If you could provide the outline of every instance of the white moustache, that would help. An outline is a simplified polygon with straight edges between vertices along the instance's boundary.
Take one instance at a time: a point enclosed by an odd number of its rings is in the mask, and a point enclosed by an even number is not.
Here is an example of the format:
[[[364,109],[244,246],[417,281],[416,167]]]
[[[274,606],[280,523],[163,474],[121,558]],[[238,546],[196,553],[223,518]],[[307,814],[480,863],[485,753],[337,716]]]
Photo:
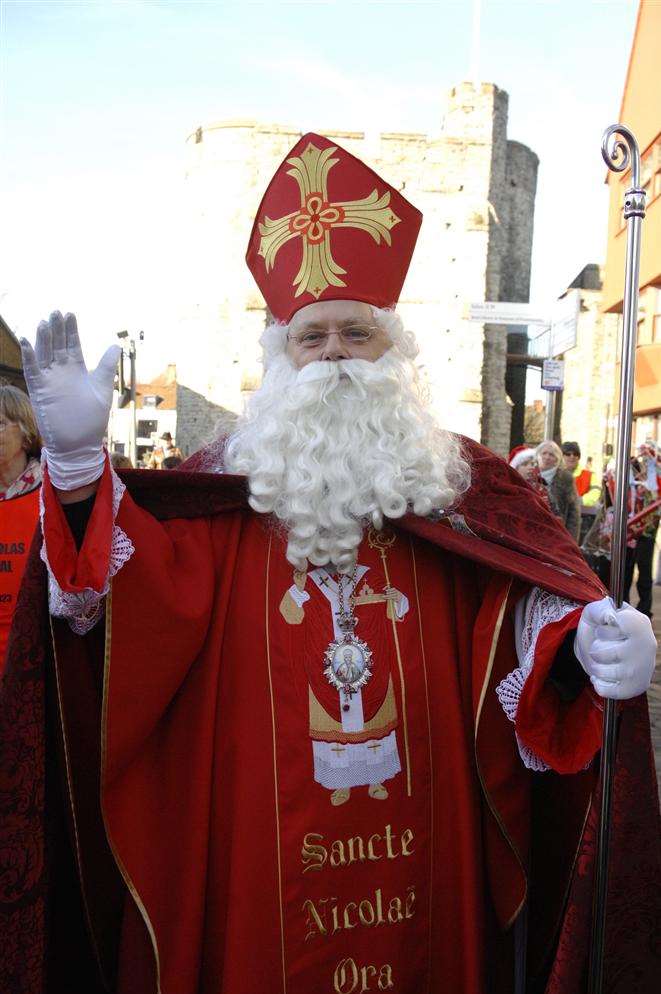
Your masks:
[[[320,360],[309,363],[296,372],[295,386],[318,383],[323,385],[325,395],[342,381],[349,381],[357,386],[365,386],[376,385],[396,381],[395,364],[389,351],[375,361],[360,359],[337,360],[333,361],[325,360]]]
[[[295,385],[303,385],[311,383],[323,383],[329,385],[338,384],[341,378],[362,379],[363,372],[360,367],[368,367],[373,364],[365,360],[353,359],[332,361],[326,360],[320,360],[309,363],[297,371]]]

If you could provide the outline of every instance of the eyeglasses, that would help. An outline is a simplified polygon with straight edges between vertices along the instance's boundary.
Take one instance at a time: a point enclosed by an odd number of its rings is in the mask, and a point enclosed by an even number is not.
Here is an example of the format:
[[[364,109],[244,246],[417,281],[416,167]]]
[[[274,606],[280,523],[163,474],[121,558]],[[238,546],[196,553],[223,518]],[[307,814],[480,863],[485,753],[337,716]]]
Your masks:
[[[312,329],[297,336],[288,336],[288,340],[294,343],[301,350],[314,350],[326,345],[327,340],[334,334],[338,335],[343,343],[352,346],[366,345],[378,330],[376,326],[356,325],[350,325],[344,327],[336,332],[325,332],[320,330]]]

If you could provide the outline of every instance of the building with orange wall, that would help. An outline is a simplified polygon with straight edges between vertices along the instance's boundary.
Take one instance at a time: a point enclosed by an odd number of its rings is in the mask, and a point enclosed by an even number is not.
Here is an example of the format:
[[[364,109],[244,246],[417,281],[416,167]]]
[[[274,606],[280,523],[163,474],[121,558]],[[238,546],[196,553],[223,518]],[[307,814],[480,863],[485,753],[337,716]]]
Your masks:
[[[643,226],[640,272],[640,295],[634,402],[634,442],[639,443],[650,437],[661,442],[661,99],[661,4],[656,0],[641,0],[624,88],[619,120],[633,131],[641,149],[641,180],[646,192],[646,215]],[[605,312],[621,313],[624,287],[626,231],[622,210],[624,193],[631,181],[631,172],[622,174],[608,173],[610,199],[607,254],[603,288],[602,307]]]

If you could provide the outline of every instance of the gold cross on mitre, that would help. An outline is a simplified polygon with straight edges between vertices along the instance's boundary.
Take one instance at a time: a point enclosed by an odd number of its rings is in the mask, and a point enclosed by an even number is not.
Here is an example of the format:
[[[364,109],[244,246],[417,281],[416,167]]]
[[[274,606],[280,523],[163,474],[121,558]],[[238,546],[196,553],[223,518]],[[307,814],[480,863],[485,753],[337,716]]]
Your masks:
[[[296,179],[300,189],[301,207],[275,221],[265,216],[258,226],[261,237],[258,254],[264,258],[267,272],[273,268],[278,251],[286,242],[297,237],[302,238],[303,254],[300,268],[293,282],[296,297],[308,291],[317,299],[329,285],[341,287],[347,285],[340,277],[347,272],[332,258],[330,237],[332,229],[343,227],[356,228],[367,232],[378,245],[382,240],[391,246],[390,231],[400,220],[390,207],[390,190],[379,196],[377,188],[362,200],[328,203],[327,175],[340,159],[332,157],[338,147],[318,148],[311,141],[301,155],[286,160],[293,167],[286,173]]]

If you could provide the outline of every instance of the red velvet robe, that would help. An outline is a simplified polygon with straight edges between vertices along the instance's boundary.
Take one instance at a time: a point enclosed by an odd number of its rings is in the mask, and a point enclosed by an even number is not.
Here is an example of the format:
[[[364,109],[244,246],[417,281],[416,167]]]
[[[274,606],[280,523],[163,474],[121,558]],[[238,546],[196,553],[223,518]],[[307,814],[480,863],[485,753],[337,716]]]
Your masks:
[[[323,682],[323,651],[333,637],[329,621],[313,603],[300,626],[286,623],[278,607],[293,579],[282,541],[264,520],[243,514],[159,525],[143,511],[126,506],[118,521],[138,547],[113,582],[105,703],[105,750],[102,794],[107,832],[155,944],[162,991],[180,994],[300,994],[377,988],[378,981],[399,992],[486,991],[488,960],[483,811],[474,742],[489,685],[488,703],[503,749],[495,776],[507,803],[508,839],[488,825],[493,847],[492,900],[504,926],[512,922],[526,894],[522,866],[527,861],[528,776],[517,753],[512,727],[493,700],[493,684],[517,665],[507,607],[511,581],[399,534],[388,554],[389,581],[408,596],[412,607],[394,631],[382,604],[356,606],[357,634],[373,648],[375,675],[362,694],[367,721],[383,707],[389,675],[396,693],[395,733],[403,771],[384,784],[390,796],[376,801],[360,786],[340,808],[330,805],[330,792],[313,780],[309,695],[330,719],[338,720],[338,694]],[[584,724],[575,742],[584,764],[598,748],[601,716],[585,691]],[[380,591],[387,583],[379,555],[364,542],[358,560],[369,565],[370,586]],[[547,637],[551,656],[575,619],[570,618]],[[118,990],[136,991],[132,961]],[[246,958],[246,936],[260,936],[258,954]],[[342,736],[330,733],[329,741],[342,749]],[[492,656],[498,641],[502,648],[495,669]],[[351,838],[357,859],[347,863]],[[144,650],[136,655],[136,627]],[[341,840],[331,864],[332,840]],[[375,860],[366,850],[373,838]]]
[[[149,932],[161,991],[182,994],[305,994],[312,990],[396,989],[403,994],[450,989],[483,994],[496,954],[488,935],[491,904],[502,928],[510,925],[524,901],[528,838],[528,775],[519,758],[512,728],[494,697],[493,686],[517,665],[509,613],[514,593],[511,579],[398,533],[384,557],[365,540],[358,555],[374,592],[392,585],[409,598],[409,614],[393,626],[381,604],[356,605],[357,633],[374,650],[374,677],[361,694],[367,723],[382,710],[388,687],[394,686],[393,718],[402,772],[387,783],[389,797],[377,801],[360,788],[338,809],[312,775],[310,696],[331,725],[340,719],[338,695],[323,678],[323,651],[333,637],[329,610],[313,595],[301,625],[287,623],[279,607],[294,578],[282,540],[268,521],[243,511],[212,518],[160,523],[126,497],[116,520],[137,549],[113,581],[106,650],[101,797],[106,829],[115,858],[145,924],[140,929],[130,913],[120,963],[120,994],[148,989],[148,980],[136,969],[138,933]],[[600,742],[601,715],[586,689],[572,707],[571,772],[589,763]],[[490,746],[502,752],[477,766],[474,747],[484,708],[493,727]],[[500,794],[502,829],[483,808],[480,775]],[[576,613],[543,634],[550,663]],[[62,578],[79,566],[49,542],[52,564]],[[561,769],[571,749],[566,730],[560,746],[545,757]],[[546,720],[549,738],[557,737],[562,702],[556,697],[556,715]],[[245,957],[246,936],[260,935],[259,955]],[[364,857],[342,866],[350,839]],[[327,741],[345,747],[337,731]],[[107,497],[102,490],[97,501],[99,514]],[[334,839],[337,866],[330,865]],[[375,859],[366,850],[374,839]]]
[[[502,937],[527,897],[530,849],[531,776],[520,761],[513,734],[494,694],[494,685],[515,665],[510,608],[537,567],[517,580],[454,553],[456,534],[443,526],[409,521],[387,556],[388,578],[380,555],[363,542],[358,560],[368,565],[375,592],[388,583],[407,595],[410,609],[401,622],[392,622],[378,604],[358,605],[359,627],[374,643],[377,667],[389,670],[395,697],[395,729],[402,770],[385,782],[388,798],[371,798],[363,785],[337,808],[313,775],[309,692],[324,698],[324,684],[314,677],[314,657],[332,632],[291,624],[280,611],[283,595],[293,582],[280,537],[231,493],[232,481],[217,479],[212,486],[224,488],[224,514],[201,511],[161,522],[124,496],[118,521],[137,549],[116,577],[108,600],[101,726],[101,809],[109,844],[130,895],[124,917],[118,989],[122,994],[158,990],[180,994],[386,990],[413,992],[512,990],[510,951]],[[600,714],[587,690],[565,706],[545,679],[559,643],[576,621],[577,611],[542,632],[535,667],[520,703],[517,732],[543,758],[566,773],[581,769],[599,746]],[[89,854],[98,816],[87,810],[85,724],[95,724],[76,704],[90,670],[85,653],[98,635],[82,639],[55,623],[58,683],[76,848],[87,913],[101,961],[105,954],[98,865]],[[107,568],[98,551],[107,547],[108,480],[102,485],[81,553],[77,558],[60,512],[51,504],[50,562],[61,582],[100,587]],[[544,892],[538,956],[542,961],[566,896],[567,876],[585,816],[591,773],[578,775],[565,845],[548,845],[547,869],[564,871]],[[589,590],[590,582],[574,559],[557,585]],[[371,702],[366,688],[366,720],[385,700],[382,681]],[[413,530],[442,532],[441,549],[413,535]],[[483,560],[500,552],[481,541]],[[337,722],[330,698],[323,710]]]

